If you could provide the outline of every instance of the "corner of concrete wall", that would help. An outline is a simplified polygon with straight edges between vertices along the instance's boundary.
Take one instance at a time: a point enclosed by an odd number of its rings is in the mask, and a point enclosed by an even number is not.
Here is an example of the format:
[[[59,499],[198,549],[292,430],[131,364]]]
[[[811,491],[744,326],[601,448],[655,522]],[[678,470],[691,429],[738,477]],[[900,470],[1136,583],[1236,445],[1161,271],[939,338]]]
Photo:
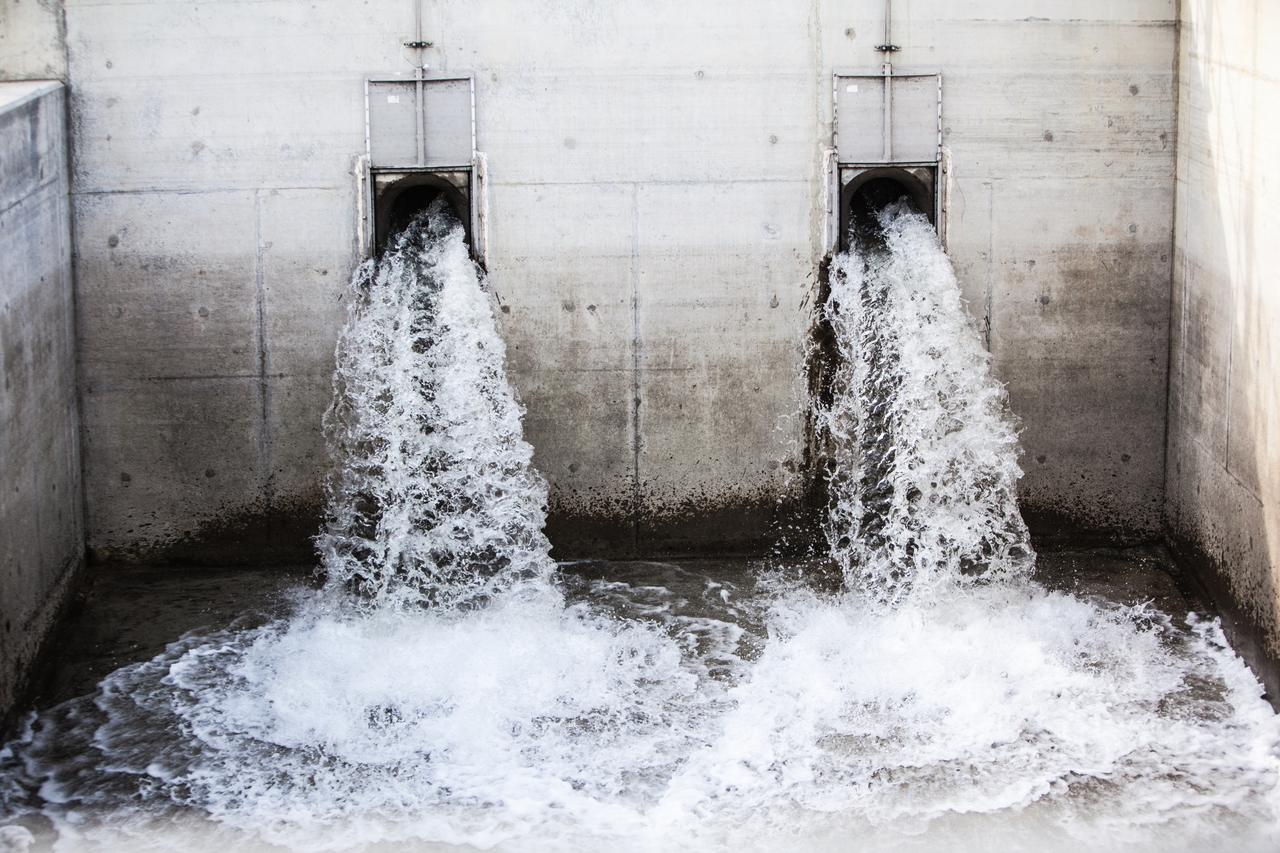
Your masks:
[[[32,667],[55,624],[84,556],[84,532],[68,184],[65,87],[56,81],[0,83],[0,375],[4,385],[0,397],[0,728],[14,711],[26,687]]]
[[[1233,644],[1264,680],[1274,701],[1280,698],[1280,441],[1280,290],[1275,287],[1275,271],[1280,265],[1280,163],[1274,158],[1280,142],[1280,62],[1273,47],[1280,35],[1280,8],[1264,0],[1221,3],[1210,0],[1182,0],[1179,59],[1179,117],[1168,421],[1166,527],[1173,550],[1198,576],[1218,606]]]

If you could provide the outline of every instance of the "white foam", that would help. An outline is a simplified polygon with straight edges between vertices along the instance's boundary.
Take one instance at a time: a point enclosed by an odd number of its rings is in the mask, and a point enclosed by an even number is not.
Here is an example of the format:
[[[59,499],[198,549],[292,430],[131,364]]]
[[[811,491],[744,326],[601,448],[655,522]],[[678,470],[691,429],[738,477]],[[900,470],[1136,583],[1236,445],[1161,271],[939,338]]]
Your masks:
[[[690,764],[673,786],[706,809],[741,811],[743,820],[757,820],[790,801],[801,823],[841,825],[887,844],[921,833],[941,844],[948,818],[987,814],[986,831],[1015,831],[1030,808],[1047,824],[1034,835],[1035,845],[1076,841],[1096,850],[1135,844],[1193,850],[1228,828],[1230,837],[1274,837],[1278,726],[1249,671],[1224,646],[1215,624],[1205,622],[1192,634],[1177,632],[1165,617],[1139,609],[1110,609],[1028,584],[963,588],[945,600],[912,601],[888,610],[852,594],[835,601],[800,592],[775,603],[771,639],[748,680],[731,691],[724,735]]]
[[[410,300],[379,274],[344,338],[333,427],[341,473],[331,491],[331,522],[321,541],[330,584],[297,600],[293,614],[262,627],[185,637],[155,659],[113,672],[94,695],[49,710],[0,753],[0,816],[52,827],[58,849],[146,849],[825,850],[1275,850],[1280,841],[1280,728],[1252,674],[1227,646],[1215,621],[1182,625],[1146,607],[1112,607],[1045,590],[1027,578],[1031,556],[1012,498],[1017,474],[1014,431],[935,238],[918,218],[889,216],[887,257],[841,259],[829,307],[849,363],[826,421],[835,467],[830,533],[849,591],[833,596],[775,578],[757,588],[653,565],[654,582],[555,580],[540,531],[542,485],[531,472],[491,315],[455,229],[419,247],[424,273],[401,272],[426,287]],[[889,487],[870,500],[859,465],[889,446]],[[871,507],[877,534],[850,544]],[[870,317],[858,288],[869,286],[882,314]],[[359,517],[370,494],[381,512]]]

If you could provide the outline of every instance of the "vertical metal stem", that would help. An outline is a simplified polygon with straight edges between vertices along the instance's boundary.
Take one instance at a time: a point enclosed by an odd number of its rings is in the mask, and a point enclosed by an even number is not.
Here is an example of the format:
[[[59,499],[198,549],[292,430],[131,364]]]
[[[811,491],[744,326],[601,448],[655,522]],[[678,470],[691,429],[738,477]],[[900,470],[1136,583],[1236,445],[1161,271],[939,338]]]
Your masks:
[[[887,162],[893,159],[892,150],[892,64],[886,59],[882,64],[883,82],[883,159]]]
[[[888,162],[893,160],[892,141],[892,67],[890,57],[893,44],[891,36],[892,16],[892,0],[885,0],[884,27],[884,58],[882,63],[883,85],[883,159]]]
[[[415,98],[417,123],[416,134],[416,161],[418,166],[426,166],[425,142],[426,138],[425,110],[424,95],[424,74],[423,47],[417,47],[418,55],[418,62],[415,68]],[[423,0],[413,0],[415,24],[415,42],[420,45],[423,41],[423,11],[422,6]]]
[[[416,132],[416,165],[421,166],[426,166],[426,154],[425,149],[426,131],[424,93],[423,68],[419,67],[415,69],[415,98],[417,125]]]

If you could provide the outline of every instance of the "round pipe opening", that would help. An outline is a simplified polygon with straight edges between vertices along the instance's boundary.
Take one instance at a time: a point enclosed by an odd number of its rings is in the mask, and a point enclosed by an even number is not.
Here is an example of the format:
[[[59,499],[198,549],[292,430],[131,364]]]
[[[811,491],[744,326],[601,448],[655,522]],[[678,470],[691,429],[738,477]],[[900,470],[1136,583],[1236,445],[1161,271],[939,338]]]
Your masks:
[[[379,253],[384,249],[388,241],[412,221],[414,217],[438,198],[443,197],[463,226],[468,246],[472,245],[470,207],[464,193],[443,177],[432,175],[410,175],[394,182],[379,192],[375,206],[375,245]]]
[[[932,184],[905,168],[885,167],[869,169],[859,174],[845,186],[842,194],[844,211],[843,236],[848,244],[866,245],[882,242],[883,236],[878,217],[879,212],[890,204],[903,202],[916,211],[925,214],[931,223],[936,224]]]

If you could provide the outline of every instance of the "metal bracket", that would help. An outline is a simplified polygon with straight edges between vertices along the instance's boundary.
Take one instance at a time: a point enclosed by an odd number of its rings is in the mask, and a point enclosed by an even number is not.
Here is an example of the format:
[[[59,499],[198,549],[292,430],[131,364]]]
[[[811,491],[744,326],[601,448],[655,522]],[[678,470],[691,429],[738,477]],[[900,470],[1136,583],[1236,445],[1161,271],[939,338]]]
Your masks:
[[[433,46],[433,42],[418,40],[408,41],[403,43],[405,47],[408,47],[414,49],[424,49]]]
[[[886,53],[899,51],[902,48],[898,45],[892,44],[883,44],[875,46],[875,50],[877,51]]]

